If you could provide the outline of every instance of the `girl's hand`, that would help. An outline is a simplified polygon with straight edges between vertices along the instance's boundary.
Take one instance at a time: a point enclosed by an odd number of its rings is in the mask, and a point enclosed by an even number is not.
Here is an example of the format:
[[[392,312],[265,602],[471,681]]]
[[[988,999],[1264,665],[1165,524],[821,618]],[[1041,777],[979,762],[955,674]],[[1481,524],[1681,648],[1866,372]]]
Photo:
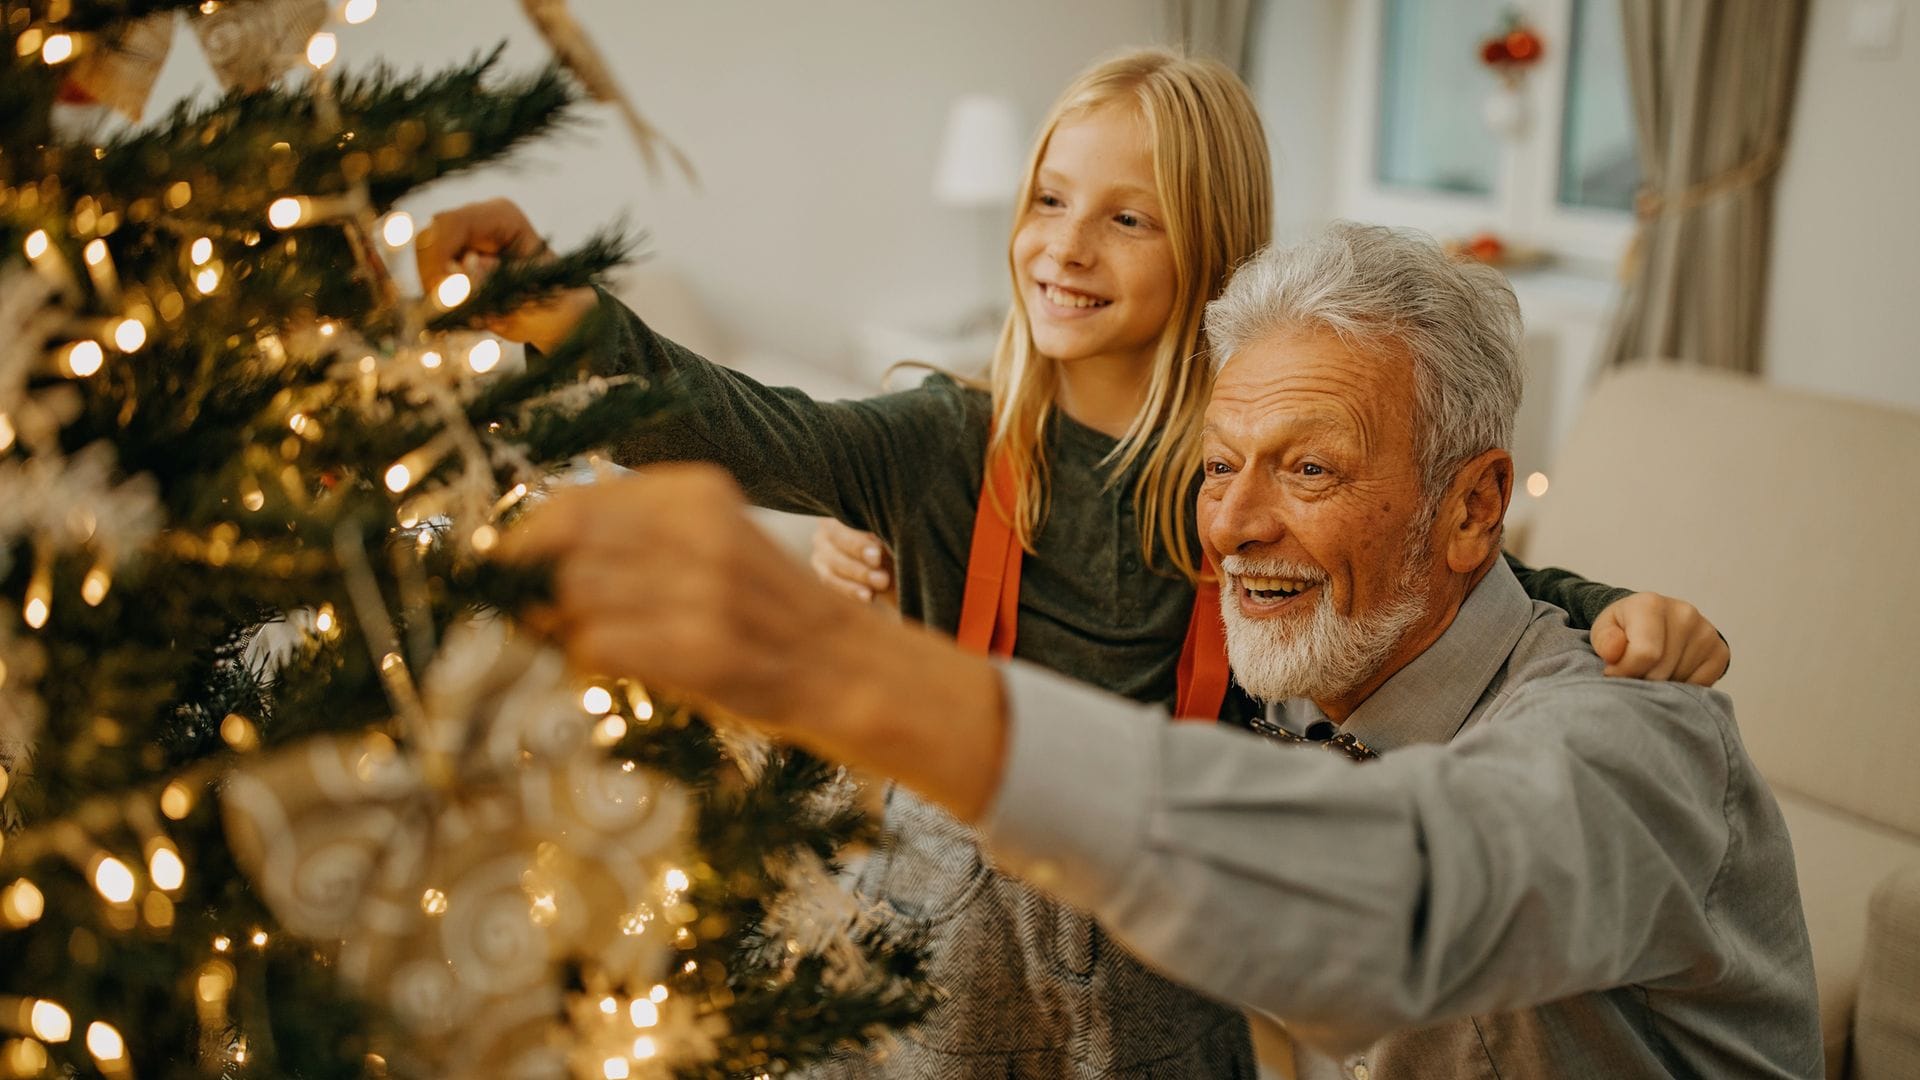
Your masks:
[[[834,590],[864,602],[876,600],[897,607],[898,599],[894,581],[892,556],[878,537],[852,528],[832,519],[822,519],[813,536],[810,563],[817,576]]]
[[[1603,609],[1589,636],[1595,652],[1606,662],[1606,676],[1642,678],[1655,681],[1681,681],[1710,687],[1727,672],[1731,651],[1714,626],[1690,603],[1652,593],[1635,593]]]
[[[432,296],[441,280],[456,272],[466,273],[477,287],[503,258],[526,259],[545,257],[548,248],[531,222],[516,204],[504,198],[461,206],[435,215],[415,240],[415,255],[422,288]],[[550,351],[567,338],[579,320],[598,303],[591,289],[573,289],[504,316],[485,320],[486,328],[499,336]]]

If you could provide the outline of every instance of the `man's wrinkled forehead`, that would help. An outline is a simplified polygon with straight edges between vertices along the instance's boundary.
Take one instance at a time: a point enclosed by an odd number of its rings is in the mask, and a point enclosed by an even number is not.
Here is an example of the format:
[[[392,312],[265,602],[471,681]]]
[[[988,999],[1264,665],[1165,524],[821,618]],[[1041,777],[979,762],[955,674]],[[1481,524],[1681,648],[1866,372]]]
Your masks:
[[[1217,374],[1206,414],[1208,428],[1243,427],[1253,423],[1285,422],[1290,428],[1336,427],[1349,430],[1366,429],[1384,420],[1409,419],[1411,366],[1398,356],[1367,356],[1359,354],[1333,333],[1308,331],[1274,335],[1239,350]]]

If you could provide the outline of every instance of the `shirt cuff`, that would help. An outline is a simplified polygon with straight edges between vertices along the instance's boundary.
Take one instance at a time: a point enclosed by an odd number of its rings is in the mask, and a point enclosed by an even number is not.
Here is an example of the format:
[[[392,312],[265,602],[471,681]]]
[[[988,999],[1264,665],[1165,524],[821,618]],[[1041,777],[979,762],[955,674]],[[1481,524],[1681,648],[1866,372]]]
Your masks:
[[[1159,732],[1169,721],[1166,713],[1069,680],[1052,672],[1016,661],[1000,665],[1009,725],[1000,788],[978,828],[999,865],[1081,909],[1092,910],[1115,893],[1143,850],[1158,776]]]

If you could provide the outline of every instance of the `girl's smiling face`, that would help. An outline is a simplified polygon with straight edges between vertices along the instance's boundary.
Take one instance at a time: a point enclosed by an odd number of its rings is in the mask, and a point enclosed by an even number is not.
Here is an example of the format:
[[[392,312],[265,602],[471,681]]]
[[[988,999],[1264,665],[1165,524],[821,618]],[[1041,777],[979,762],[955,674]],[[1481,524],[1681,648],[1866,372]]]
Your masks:
[[[1061,121],[1052,132],[1036,173],[1031,204],[1023,208],[1012,246],[1015,279],[1039,353],[1060,362],[1115,361],[1147,370],[1175,306],[1176,280],[1173,251],[1156,186],[1151,131],[1135,108],[1113,103]]]

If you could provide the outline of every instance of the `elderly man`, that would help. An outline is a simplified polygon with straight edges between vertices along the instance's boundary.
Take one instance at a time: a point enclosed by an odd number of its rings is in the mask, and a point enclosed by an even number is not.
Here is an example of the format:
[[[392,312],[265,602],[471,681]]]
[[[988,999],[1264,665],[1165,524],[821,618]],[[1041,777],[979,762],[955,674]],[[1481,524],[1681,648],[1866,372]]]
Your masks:
[[[1026,666],[975,659],[935,635],[831,596],[747,524],[727,480],[704,467],[669,468],[558,497],[514,538],[523,557],[559,556],[555,629],[583,669],[649,679],[758,720],[786,739],[898,779],[978,825],[1001,862],[1094,914],[1145,960],[1207,993],[1283,1018],[1303,1045],[1296,1064],[1304,1077],[1817,1077],[1821,1063],[1810,957],[1785,828],[1719,693],[1674,683],[1612,679],[1558,610],[1530,602],[1498,554],[1513,472],[1507,448],[1521,389],[1516,302],[1494,271],[1450,262],[1429,239],[1346,224],[1294,249],[1269,251],[1241,270],[1206,318],[1221,368],[1208,412],[1199,518],[1209,557],[1221,568],[1230,657],[1240,683],[1269,702],[1269,739],[1217,726],[1188,724]]]

